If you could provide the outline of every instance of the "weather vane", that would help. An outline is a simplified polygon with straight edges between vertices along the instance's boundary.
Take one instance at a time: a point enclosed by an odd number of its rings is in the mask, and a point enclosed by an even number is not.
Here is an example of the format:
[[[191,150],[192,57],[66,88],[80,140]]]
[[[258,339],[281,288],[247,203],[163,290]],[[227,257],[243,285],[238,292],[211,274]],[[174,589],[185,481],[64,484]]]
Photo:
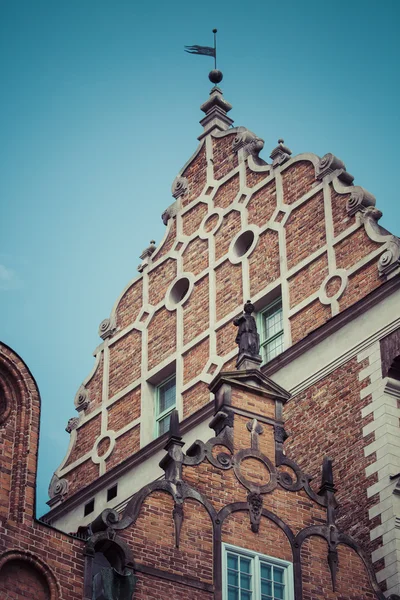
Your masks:
[[[222,81],[223,75],[221,71],[217,70],[217,54],[216,39],[217,29],[213,29],[214,39],[214,47],[194,45],[192,46],[185,46],[185,51],[191,54],[210,56],[214,57],[214,70],[210,71],[209,78],[212,83],[216,84]]]

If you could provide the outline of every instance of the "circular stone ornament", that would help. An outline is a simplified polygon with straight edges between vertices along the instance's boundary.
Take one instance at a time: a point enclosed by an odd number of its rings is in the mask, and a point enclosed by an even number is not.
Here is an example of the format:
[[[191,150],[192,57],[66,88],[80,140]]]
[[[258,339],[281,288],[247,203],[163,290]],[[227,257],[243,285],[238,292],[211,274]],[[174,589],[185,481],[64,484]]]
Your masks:
[[[221,225],[223,217],[222,210],[217,208],[208,214],[204,217],[199,229],[199,237],[202,239],[207,239],[216,233]]]
[[[99,436],[96,440],[93,447],[92,456],[92,461],[97,464],[109,457],[115,446],[116,441],[115,438],[115,431],[108,431]]]
[[[257,245],[259,237],[259,230],[256,226],[250,225],[246,229],[239,232],[233,239],[230,245],[228,257],[231,263],[237,264],[250,255]]]
[[[193,290],[194,284],[194,278],[193,274],[189,273],[182,273],[172,282],[167,291],[165,297],[165,305],[167,310],[171,311],[176,310],[176,308],[184,303],[188,299],[191,294]]]
[[[345,269],[338,269],[327,276],[322,283],[320,288],[319,295],[319,299],[322,304],[326,305],[330,305],[334,301],[338,300],[344,292],[347,286],[348,282],[348,278],[347,273]],[[328,296],[328,289],[329,285],[334,283],[337,278],[341,279],[340,280],[340,285],[334,294]]]

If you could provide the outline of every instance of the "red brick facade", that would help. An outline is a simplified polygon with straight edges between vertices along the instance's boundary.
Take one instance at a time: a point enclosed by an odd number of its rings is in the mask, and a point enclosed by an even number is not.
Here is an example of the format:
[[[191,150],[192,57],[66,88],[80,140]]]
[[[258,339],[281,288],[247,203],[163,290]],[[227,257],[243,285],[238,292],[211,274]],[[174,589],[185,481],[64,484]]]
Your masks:
[[[331,155],[304,154],[293,157],[281,142],[271,155],[272,165],[259,159],[260,140],[243,128],[214,131],[203,138],[195,155],[185,166],[173,186],[175,202],[163,215],[167,228],[162,244],[143,253],[138,277],[125,288],[107,320],[102,322],[94,369],[80,387],[74,402],[79,415],[68,423],[72,443],[51,484],[47,524],[74,523],[71,531],[81,527],[79,536],[64,534],[34,518],[34,496],[39,419],[39,395],[35,382],[20,358],[6,347],[0,347],[0,591],[7,600],[22,600],[30,589],[37,600],[92,599],[93,583],[100,555],[125,578],[123,586],[136,585],[133,598],[159,600],[164,597],[227,600],[223,561],[224,547],[237,547],[282,561],[287,573],[285,600],[345,600],[381,598],[393,573],[384,559],[384,521],[379,511],[381,472],[373,466],[383,460],[374,426],[374,385],[381,380],[375,346],[360,337],[333,360],[302,375],[302,366],[282,388],[262,374],[265,369],[277,373],[306,352],[318,363],[312,339],[322,339],[350,322],[362,303],[395,290],[398,241],[378,225],[380,214],[370,193],[354,185],[342,162]],[[250,297],[262,323],[262,311],[281,297],[284,352],[260,369],[235,371],[237,330],[232,323]],[[175,375],[176,402],[170,434],[160,439],[155,432],[160,384]],[[203,426],[202,437],[183,453],[177,418],[188,434]],[[112,504],[104,499],[109,486],[118,483],[125,491]],[[327,456],[334,460],[335,492],[328,460],[320,488],[322,463]],[[211,414],[215,437],[207,441],[203,427]],[[87,517],[82,511],[91,495],[95,508]],[[283,452],[284,426],[290,435]],[[386,574],[376,582],[374,571]]]

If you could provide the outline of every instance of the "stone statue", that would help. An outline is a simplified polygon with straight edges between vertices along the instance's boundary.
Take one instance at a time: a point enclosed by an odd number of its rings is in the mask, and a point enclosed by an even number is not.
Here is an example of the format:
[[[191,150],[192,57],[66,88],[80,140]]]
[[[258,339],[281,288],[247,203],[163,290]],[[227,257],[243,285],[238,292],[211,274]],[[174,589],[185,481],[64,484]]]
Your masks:
[[[250,356],[257,357],[259,356],[260,346],[260,341],[255,319],[252,315],[254,311],[254,306],[249,299],[244,306],[244,313],[240,316],[234,319],[233,324],[239,328],[235,342],[239,345],[239,357],[243,354]]]
[[[136,579],[134,575],[130,569],[124,569],[124,573],[121,573],[112,568],[104,568],[94,576],[93,583],[93,600],[132,600],[132,596],[135,589]]]

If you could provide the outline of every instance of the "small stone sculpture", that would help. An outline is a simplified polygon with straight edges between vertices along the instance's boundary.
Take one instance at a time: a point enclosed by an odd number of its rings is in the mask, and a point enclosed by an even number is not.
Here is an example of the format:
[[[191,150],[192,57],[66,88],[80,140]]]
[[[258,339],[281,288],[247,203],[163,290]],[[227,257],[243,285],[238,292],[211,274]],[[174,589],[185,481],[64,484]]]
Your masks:
[[[254,306],[249,299],[244,306],[244,313],[239,317],[235,318],[233,322],[239,329],[235,340],[239,347],[239,356],[243,353],[252,356],[258,357],[260,349],[260,341],[255,319],[252,315],[254,311]]]
[[[123,572],[121,573],[112,568],[105,568],[95,575],[93,581],[93,600],[131,600],[136,586],[136,578],[130,569],[125,568]]]

